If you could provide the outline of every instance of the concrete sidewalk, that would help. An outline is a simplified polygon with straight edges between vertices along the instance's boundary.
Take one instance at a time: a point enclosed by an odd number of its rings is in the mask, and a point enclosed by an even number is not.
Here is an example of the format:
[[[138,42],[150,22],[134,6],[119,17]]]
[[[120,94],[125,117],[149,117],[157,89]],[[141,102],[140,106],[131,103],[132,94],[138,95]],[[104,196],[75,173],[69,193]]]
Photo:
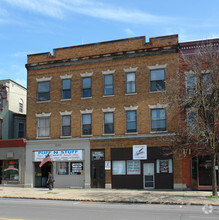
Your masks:
[[[58,200],[81,201],[109,202],[141,203],[160,204],[166,204],[189,205],[212,205],[219,206],[219,198],[209,198],[206,196],[211,196],[211,192],[201,191],[165,191],[151,190],[153,191],[145,190],[131,190],[103,189],[78,189],[60,188],[54,189],[50,191],[45,188],[32,188],[12,187],[0,186],[0,198],[17,198],[40,199]]]

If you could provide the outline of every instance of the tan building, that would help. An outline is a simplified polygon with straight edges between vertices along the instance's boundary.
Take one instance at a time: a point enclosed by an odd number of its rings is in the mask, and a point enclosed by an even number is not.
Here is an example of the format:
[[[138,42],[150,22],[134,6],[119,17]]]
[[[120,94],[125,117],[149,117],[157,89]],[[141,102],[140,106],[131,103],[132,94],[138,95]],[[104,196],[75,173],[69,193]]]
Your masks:
[[[55,49],[53,53],[45,53],[29,55],[26,67],[28,71],[28,96],[27,119],[27,153],[26,184],[33,186],[43,186],[43,180],[46,176],[45,172],[51,169],[56,179],[55,186],[88,187],[139,188],[162,188],[169,189],[182,187],[181,172],[175,171],[179,165],[168,152],[170,145],[167,139],[175,134],[177,127],[175,113],[168,111],[166,103],[160,103],[159,98],[168,88],[170,79],[174,77],[174,73],[178,70],[178,35],[151,38],[147,44],[144,37],[140,37]],[[37,157],[41,154],[50,154],[52,163],[39,168],[39,163],[43,157]],[[78,158],[71,155],[80,150]]]

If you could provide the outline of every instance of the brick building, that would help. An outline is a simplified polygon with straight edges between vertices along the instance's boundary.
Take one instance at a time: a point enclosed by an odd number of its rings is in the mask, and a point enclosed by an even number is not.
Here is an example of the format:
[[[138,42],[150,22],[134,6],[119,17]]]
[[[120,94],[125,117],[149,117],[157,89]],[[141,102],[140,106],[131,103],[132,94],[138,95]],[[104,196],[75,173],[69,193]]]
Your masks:
[[[145,42],[145,37],[139,37],[77,46],[54,49],[53,55],[49,53],[45,53],[28,55],[28,60],[26,66],[28,73],[27,139],[27,149],[26,184],[32,186],[45,186],[46,173],[51,170],[56,178],[55,187],[93,187],[170,189],[182,187],[182,175],[181,162],[171,154],[169,138],[177,132],[176,113],[168,111],[166,103],[160,103],[160,94],[165,92],[168,88],[168,83],[178,69],[178,35],[171,35],[162,37],[152,38]],[[52,162],[39,169],[39,162],[50,153]]]

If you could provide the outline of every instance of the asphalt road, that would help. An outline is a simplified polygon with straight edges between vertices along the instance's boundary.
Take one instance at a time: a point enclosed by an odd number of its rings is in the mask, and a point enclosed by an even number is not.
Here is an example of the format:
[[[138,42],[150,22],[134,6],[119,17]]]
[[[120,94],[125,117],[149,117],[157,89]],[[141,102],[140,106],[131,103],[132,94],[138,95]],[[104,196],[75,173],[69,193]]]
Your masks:
[[[219,207],[200,206],[160,205],[139,204],[111,203],[82,202],[63,201],[45,200],[17,199],[2,199],[0,201],[0,220],[45,220],[61,220],[69,219],[92,220],[100,220],[98,219],[107,220],[152,220],[207,220],[219,220]]]

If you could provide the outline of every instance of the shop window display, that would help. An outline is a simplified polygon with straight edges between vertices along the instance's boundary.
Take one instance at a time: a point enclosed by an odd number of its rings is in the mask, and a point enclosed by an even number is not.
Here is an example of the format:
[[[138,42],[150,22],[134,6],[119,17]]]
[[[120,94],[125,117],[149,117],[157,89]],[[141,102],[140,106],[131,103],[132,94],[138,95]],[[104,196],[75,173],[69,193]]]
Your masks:
[[[18,160],[7,160],[5,161],[4,162],[4,180],[11,181],[19,181],[19,164]]]

